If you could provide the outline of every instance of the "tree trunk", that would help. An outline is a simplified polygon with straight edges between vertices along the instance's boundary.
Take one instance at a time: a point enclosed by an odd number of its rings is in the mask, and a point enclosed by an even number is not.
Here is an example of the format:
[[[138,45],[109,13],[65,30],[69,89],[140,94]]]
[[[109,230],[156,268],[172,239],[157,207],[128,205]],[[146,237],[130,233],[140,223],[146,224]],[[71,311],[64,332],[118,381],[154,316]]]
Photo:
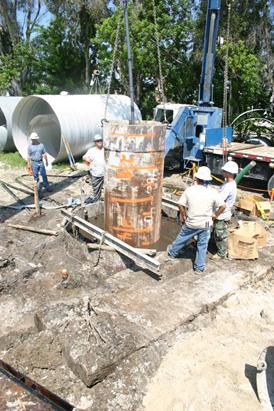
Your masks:
[[[141,75],[137,74],[136,77],[136,95],[135,97],[137,105],[141,104],[140,103],[141,96],[142,92],[142,82]]]
[[[1,0],[0,3],[0,13],[2,16],[4,23],[4,25],[6,25],[10,38],[13,47],[18,43],[20,38],[19,33],[19,29],[17,21],[17,2],[14,3],[10,14],[9,11],[9,6],[7,0]]]
[[[89,63],[89,43],[86,43],[84,47],[84,51],[85,69],[85,85],[87,89],[89,89],[90,83]]]

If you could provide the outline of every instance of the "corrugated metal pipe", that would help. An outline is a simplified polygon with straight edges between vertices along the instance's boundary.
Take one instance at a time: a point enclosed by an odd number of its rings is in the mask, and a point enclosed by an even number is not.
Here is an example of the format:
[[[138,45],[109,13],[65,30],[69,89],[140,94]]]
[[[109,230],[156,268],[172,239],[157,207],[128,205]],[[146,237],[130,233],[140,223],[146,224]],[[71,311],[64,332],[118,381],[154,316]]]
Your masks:
[[[34,131],[38,133],[40,140],[44,145],[49,157],[50,162],[58,162],[66,159],[67,155],[62,136],[64,136],[70,147],[72,153],[74,157],[78,157],[85,153],[87,149],[94,145],[93,140],[95,134],[103,134],[102,121],[105,116],[105,111],[107,95],[34,95],[23,98],[17,106],[13,114],[12,129],[15,144],[22,157],[26,159],[30,133]],[[108,100],[106,120],[130,120],[130,101],[129,97],[121,95],[111,95]],[[136,105],[136,120],[141,120],[141,113]]]
[[[23,97],[8,97],[0,96],[0,151],[15,151],[16,149],[13,141],[12,134],[12,117],[14,110],[16,106]]]

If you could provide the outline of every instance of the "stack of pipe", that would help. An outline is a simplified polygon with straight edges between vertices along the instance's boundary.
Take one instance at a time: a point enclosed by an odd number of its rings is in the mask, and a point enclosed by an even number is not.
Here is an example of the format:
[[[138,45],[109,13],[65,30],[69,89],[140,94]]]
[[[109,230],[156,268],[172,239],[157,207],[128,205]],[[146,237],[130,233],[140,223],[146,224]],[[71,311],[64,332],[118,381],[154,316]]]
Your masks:
[[[72,155],[76,158],[82,155],[89,148],[94,145],[93,139],[96,134],[102,134],[102,120],[106,117],[107,120],[130,120],[130,101],[129,97],[121,95],[110,95],[107,102],[107,95],[32,95],[24,98],[20,101],[15,110],[13,116],[12,129],[15,145],[22,157],[26,159],[30,133],[34,131],[38,133],[40,140],[44,145],[51,163],[61,161],[67,159],[67,154],[64,140],[68,142]],[[135,106],[135,112],[136,120],[141,120],[141,114],[137,106]]]
[[[17,105],[22,98],[23,97],[8,97],[0,96],[0,151],[15,151],[16,149],[13,141],[12,132],[12,116],[15,109]]]

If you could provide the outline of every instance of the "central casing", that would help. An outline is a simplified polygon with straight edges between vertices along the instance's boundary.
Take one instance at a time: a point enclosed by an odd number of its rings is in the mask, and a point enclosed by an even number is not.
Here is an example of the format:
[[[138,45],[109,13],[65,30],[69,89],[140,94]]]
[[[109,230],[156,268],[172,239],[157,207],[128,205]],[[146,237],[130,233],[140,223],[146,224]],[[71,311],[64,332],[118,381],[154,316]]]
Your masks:
[[[125,121],[121,122],[110,122],[104,125],[104,141],[106,168],[105,175],[105,230],[134,247],[147,247],[159,240],[160,236],[161,208],[162,188],[164,161],[165,137],[166,126],[158,122],[139,122],[132,125]]]

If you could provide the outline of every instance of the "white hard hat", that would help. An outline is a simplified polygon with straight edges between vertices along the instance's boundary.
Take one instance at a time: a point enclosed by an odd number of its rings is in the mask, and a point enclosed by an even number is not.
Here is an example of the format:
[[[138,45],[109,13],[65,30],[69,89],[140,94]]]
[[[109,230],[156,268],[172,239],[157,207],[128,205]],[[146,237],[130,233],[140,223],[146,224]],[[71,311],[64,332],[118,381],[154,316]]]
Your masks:
[[[97,141],[103,140],[103,138],[100,134],[96,134],[94,137],[94,139],[95,143]]]
[[[238,164],[236,162],[232,161],[227,161],[229,162],[226,162],[222,168],[222,170],[227,172],[231,174],[238,174],[239,168],[238,169]]]
[[[212,179],[211,172],[209,168],[205,166],[201,166],[198,170],[196,174],[195,173],[195,177],[201,180],[206,181],[211,181]]]
[[[32,132],[30,135],[30,139],[33,140],[38,140],[39,139],[39,135],[35,132]]]

